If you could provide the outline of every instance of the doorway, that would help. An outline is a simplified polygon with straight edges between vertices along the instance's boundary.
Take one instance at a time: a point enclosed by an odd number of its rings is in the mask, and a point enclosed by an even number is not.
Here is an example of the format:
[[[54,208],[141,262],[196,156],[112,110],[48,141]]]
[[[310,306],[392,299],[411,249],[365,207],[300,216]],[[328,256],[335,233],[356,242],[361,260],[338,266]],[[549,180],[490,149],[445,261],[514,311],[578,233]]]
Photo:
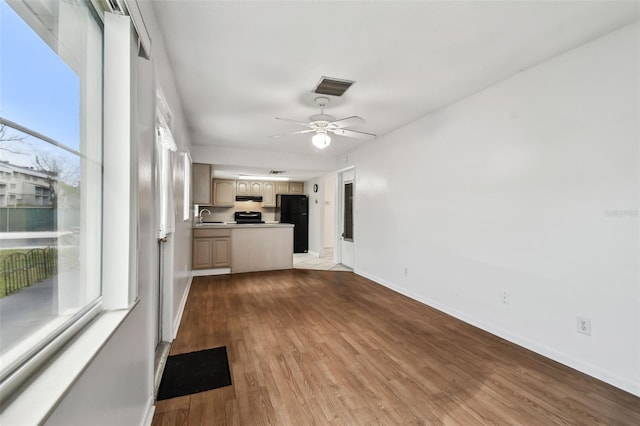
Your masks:
[[[354,205],[355,193],[355,171],[353,168],[339,173],[339,189],[338,193],[339,197],[339,231],[340,263],[352,269],[354,268],[355,254],[355,235],[354,231],[355,225]]]

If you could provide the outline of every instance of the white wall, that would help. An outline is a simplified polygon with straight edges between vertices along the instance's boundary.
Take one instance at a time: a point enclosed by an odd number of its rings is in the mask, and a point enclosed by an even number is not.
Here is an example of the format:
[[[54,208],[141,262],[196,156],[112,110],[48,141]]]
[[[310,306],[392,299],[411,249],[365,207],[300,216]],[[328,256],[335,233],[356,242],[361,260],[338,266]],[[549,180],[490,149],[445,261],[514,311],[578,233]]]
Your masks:
[[[336,232],[335,228],[336,224],[336,216],[338,213],[336,210],[336,189],[338,177],[336,173],[332,173],[323,177],[322,181],[323,185],[324,210],[323,233],[323,248],[324,252],[323,257],[329,257],[335,260],[335,252]]]
[[[485,90],[431,114],[348,154],[357,171],[356,198],[356,272],[476,325],[640,396],[639,162],[639,32],[637,24],[619,30],[520,73]],[[591,337],[576,333],[576,316],[591,318]],[[503,290],[510,294],[510,304],[501,304]]]
[[[324,197],[324,187],[322,177],[305,181],[305,192],[309,198],[309,205],[308,218],[309,222],[308,227],[308,252],[319,256],[323,256],[323,235],[324,211],[323,203]],[[317,184],[318,186],[318,193],[313,193],[313,187]]]
[[[173,262],[173,276],[164,288],[166,307],[165,318],[165,341],[176,334],[175,326],[179,321],[186,298],[191,277],[191,220],[183,222],[183,182],[184,176],[183,165],[177,154],[174,158],[174,196],[175,216],[176,220],[174,233],[169,237],[167,252],[171,254]],[[152,40],[152,61],[154,65],[156,80],[166,100],[173,117],[172,130],[179,151],[190,151],[194,157],[186,119],[184,115],[180,98],[178,93],[172,68],[166,53],[163,35],[159,29],[152,2],[138,1],[139,7]],[[171,328],[169,334],[166,333],[168,324]]]

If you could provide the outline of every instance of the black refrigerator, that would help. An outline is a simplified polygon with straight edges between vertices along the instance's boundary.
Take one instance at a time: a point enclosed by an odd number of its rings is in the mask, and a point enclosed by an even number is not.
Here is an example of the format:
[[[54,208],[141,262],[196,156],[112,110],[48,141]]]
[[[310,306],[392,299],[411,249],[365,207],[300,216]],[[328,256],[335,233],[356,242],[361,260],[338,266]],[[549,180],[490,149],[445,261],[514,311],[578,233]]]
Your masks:
[[[276,200],[275,220],[281,223],[290,223],[295,225],[294,230],[294,253],[304,253],[308,252],[308,197],[305,195],[292,195],[278,194]]]

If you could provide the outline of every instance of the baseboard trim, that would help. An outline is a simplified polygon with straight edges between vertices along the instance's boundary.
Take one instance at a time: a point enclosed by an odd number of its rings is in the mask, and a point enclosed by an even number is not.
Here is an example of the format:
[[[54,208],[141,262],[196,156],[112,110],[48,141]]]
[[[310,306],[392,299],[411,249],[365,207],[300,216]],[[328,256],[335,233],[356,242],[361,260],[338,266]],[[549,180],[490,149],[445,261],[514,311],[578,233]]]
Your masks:
[[[193,279],[193,275],[190,273],[187,285],[180,303],[179,309],[174,321],[172,330],[171,331],[172,339],[171,341],[175,340],[186,304],[188,296]]]
[[[157,396],[163,373],[170,350],[172,344],[163,341],[159,343],[155,351],[154,356],[154,391],[153,393],[154,401]]]
[[[217,268],[215,269],[209,269],[193,270],[191,275],[195,277],[199,276],[203,276],[218,275],[230,274],[232,269],[228,268]]]
[[[355,273],[414,300],[440,311],[464,322],[474,326],[524,348],[574,369],[625,391],[640,397],[640,384],[636,383],[595,366],[576,359],[547,346],[531,340],[473,316],[466,314],[448,306],[416,294],[373,275],[360,270],[354,270]]]
[[[154,399],[152,396],[148,402],[148,404],[146,412],[143,421],[142,425],[145,426],[151,426],[152,424],[153,418],[155,411]]]

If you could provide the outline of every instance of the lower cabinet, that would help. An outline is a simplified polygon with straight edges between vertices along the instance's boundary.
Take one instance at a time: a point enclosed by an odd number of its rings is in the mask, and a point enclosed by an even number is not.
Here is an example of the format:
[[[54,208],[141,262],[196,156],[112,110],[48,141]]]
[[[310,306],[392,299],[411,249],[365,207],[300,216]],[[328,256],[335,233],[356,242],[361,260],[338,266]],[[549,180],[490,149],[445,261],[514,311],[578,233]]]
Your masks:
[[[194,229],[193,234],[192,269],[208,269],[229,267],[231,264],[231,229]]]
[[[212,267],[214,268],[229,267],[231,263],[231,246],[230,237],[218,237],[213,239]]]

